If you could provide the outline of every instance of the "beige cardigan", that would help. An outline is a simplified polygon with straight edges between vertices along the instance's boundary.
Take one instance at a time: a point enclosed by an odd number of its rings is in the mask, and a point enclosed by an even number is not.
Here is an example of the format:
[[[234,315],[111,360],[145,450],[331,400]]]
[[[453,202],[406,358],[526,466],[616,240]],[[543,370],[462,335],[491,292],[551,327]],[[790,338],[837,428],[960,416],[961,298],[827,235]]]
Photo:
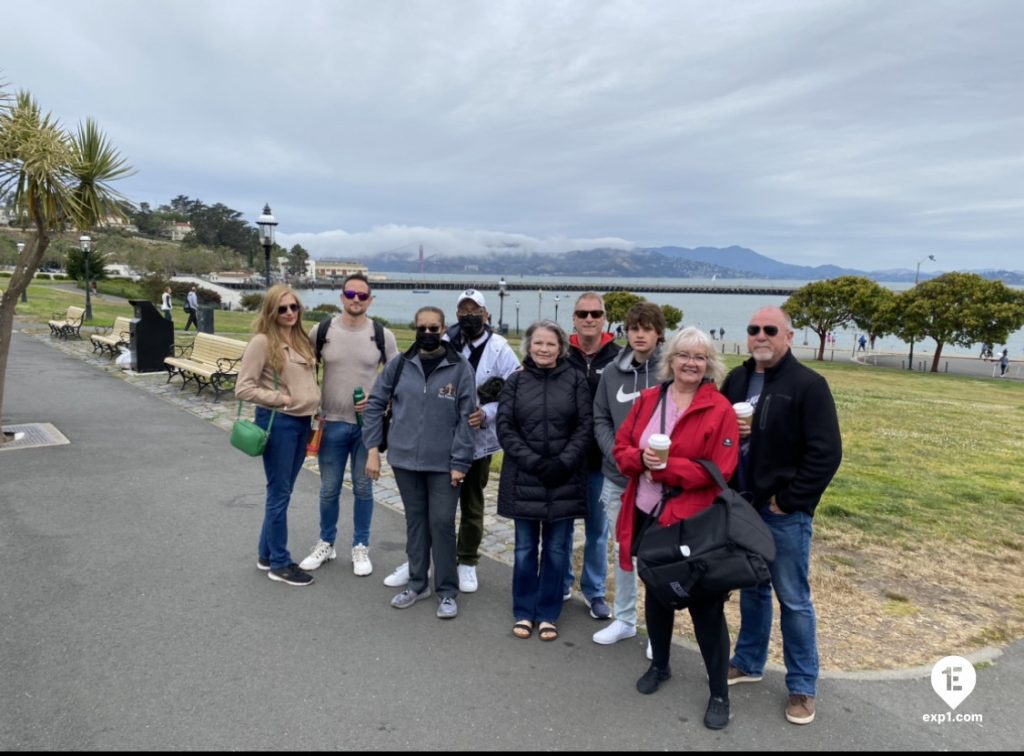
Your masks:
[[[320,391],[316,381],[314,368],[299,354],[285,345],[286,362],[284,370],[278,377],[279,389],[274,389],[274,372],[268,360],[266,335],[257,334],[250,341],[244,353],[236,382],[235,394],[238,399],[253,402],[268,409],[275,409],[289,415],[301,417],[315,414],[320,404]],[[284,393],[291,397],[291,403],[286,407],[282,406]]]

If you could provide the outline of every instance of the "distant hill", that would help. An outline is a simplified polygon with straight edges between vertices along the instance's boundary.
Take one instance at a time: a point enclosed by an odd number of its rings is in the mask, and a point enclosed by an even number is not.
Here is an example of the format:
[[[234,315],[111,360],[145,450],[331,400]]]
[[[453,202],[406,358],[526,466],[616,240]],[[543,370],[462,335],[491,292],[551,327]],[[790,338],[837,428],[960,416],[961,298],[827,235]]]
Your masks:
[[[648,249],[672,259],[685,259],[713,264],[729,269],[751,271],[760,277],[805,280],[828,279],[843,275],[865,275],[862,271],[830,265],[811,267],[783,263],[746,248],[738,246],[731,246],[726,248],[700,247],[693,249],[672,246]]]

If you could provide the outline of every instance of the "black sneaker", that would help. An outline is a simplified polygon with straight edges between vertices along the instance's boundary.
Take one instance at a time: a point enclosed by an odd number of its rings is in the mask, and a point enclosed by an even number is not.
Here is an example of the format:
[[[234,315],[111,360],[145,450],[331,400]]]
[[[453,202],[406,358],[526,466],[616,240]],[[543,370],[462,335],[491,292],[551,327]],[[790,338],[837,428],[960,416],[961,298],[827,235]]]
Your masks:
[[[652,694],[659,689],[661,682],[668,680],[671,676],[671,672],[670,668],[661,669],[652,664],[648,670],[636,683],[636,687],[639,692],[646,695]]]
[[[719,697],[712,696],[709,700],[704,718],[704,726],[710,729],[717,730],[725,728],[731,718],[730,703],[728,699]]]
[[[598,620],[606,620],[611,618],[611,611],[606,602],[603,596],[587,600],[588,605],[591,617]]]
[[[287,567],[280,569],[272,569],[267,573],[270,580],[281,582],[296,586],[306,586],[313,583],[314,577],[310,574],[301,570],[296,563],[291,563]]]
[[[268,571],[272,568],[269,560],[258,557],[257,562],[257,566],[259,570],[264,571]]]

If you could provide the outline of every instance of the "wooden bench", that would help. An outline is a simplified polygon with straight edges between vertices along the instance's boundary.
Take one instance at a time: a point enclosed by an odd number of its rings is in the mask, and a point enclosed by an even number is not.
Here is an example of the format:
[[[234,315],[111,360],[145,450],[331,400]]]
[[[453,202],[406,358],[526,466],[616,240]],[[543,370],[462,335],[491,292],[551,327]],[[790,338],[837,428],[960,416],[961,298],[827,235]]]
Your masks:
[[[69,306],[64,313],[54,313],[53,319],[49,320],[48,324],[51,330],[51,335],[66,339],[72,336],[81,339],[80,330],[84,317],[85,312],[84,308],[73,306]]]
[[[116,356],[120,346],[129,344],[131,336],[131,318],[118,316],[110,329],[106,329],[102,332],[91,335],[90,339],[93,345],[93,352],[106,351],[112,357]]]
[[[191,344],[186,346],[175,346],[174,355],[164,359],[168,372],[168,383],[176,374],[182,377],[182,390],[191,381],[195,381],[197,386],[197,395],[207,386],[211,386],[215,392],[215,399],[219,399],[220,392],[233,390],[239,367],[247,342],[235,339],[199,332]]]

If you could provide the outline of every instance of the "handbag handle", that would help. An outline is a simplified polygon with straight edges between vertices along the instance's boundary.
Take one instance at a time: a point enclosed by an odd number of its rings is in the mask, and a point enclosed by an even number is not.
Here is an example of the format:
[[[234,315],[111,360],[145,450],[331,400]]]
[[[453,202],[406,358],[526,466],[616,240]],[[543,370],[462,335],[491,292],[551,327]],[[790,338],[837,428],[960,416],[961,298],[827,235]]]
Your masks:
[[[268,436],[271,431],[274,419],[276,415],[276,408],[271,410],[271,416],[266,431]],[[273,372],[274,378],[274,387],[276,391],[279,386],[278,375],[275,369]],[[238,406],[238,411],[236,416],[236,420],[241,418],[241,414],[243,401],[239,399]]]
[[[702,465],[711,476],[717,485],[723,490],[727,490],[730,488],[720,470],[715,463],[709,460],[701,458],[693,460]]]

